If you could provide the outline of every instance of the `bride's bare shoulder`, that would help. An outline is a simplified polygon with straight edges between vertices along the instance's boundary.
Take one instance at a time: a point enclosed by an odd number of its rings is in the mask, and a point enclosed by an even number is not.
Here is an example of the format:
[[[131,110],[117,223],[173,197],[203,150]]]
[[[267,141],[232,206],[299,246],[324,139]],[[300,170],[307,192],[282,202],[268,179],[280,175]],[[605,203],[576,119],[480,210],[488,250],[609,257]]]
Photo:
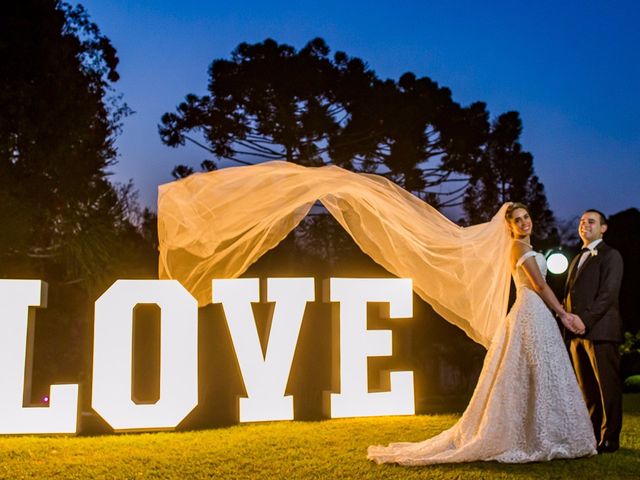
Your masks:
[[[523,241],[514,238],[511,242],[511,250],[510,255],[512,264],[515,264],[524,254],[532,249],[531,245],[530,245]]]

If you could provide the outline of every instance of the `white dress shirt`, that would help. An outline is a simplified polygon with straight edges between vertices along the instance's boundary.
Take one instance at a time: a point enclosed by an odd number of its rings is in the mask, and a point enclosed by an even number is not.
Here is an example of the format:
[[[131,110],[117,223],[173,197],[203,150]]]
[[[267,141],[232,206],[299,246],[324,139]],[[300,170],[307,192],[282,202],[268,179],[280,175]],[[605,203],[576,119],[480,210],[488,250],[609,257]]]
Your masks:
[[[580,269],[588,257],[589,256],[594,254],[592,253],[595,249],[597,245],[603,241],[602,238],[595,240],[586,246],[586,248],[590,250],[588,251],[583,252],[579,260],[578,266],[578,270]]]

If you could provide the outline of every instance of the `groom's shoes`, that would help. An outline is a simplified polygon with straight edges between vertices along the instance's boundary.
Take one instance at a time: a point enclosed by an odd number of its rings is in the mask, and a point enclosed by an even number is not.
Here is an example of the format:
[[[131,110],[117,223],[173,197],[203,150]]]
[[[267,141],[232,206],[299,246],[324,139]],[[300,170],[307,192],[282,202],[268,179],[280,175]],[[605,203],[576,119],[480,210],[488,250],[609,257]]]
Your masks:
[[[619,443],[608,440],[605,440],[599,444],[597,448],[598,453],[611,453],[617,451],[619,448]]]

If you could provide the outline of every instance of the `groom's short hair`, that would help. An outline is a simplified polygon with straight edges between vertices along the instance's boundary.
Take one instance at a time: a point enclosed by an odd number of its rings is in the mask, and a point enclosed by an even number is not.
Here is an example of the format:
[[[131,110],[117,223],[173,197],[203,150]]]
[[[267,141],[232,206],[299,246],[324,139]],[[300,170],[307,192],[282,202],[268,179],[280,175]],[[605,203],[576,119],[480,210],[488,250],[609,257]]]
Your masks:
[[[603,225],[607,225],[607,218],[604,213],[596,209],[588,209],[583,213],[589,213],[589,212],[598,214],[600,218],[600,224]]]

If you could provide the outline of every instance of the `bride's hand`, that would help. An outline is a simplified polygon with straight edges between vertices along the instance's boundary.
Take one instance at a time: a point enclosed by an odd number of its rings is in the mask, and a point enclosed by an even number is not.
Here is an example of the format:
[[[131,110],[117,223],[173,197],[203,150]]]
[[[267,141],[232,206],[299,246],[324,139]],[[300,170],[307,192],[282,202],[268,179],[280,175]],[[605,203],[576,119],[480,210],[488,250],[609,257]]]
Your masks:
[[[576,334],[580,334],[584,333],[584,326],[578,316],[565,312],[560,315],[560,319],[563,324],[567,329]],[[577,319],[579,323],[576,322],[576,318]]]
[[[576,328],[576,332],[574,333],[577,333],[581,335],[585,333],[586,329],[586,327],[584,323],[579,316],[575,314],[570,314],[573,318],[573,323]]]

